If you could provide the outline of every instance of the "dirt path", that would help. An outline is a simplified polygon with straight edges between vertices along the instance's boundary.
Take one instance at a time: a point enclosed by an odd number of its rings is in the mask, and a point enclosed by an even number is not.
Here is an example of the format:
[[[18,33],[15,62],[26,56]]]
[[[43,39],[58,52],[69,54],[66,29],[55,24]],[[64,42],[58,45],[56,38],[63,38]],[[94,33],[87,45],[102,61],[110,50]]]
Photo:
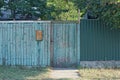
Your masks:
[[[76,69],[72,69],[68,68],[70,69],[66,68],[55,68],[53,69],[52,69],[50,74],[50,78],[55,79],[59,79],[66,78],[75,79],[79,78],[78,70]]]

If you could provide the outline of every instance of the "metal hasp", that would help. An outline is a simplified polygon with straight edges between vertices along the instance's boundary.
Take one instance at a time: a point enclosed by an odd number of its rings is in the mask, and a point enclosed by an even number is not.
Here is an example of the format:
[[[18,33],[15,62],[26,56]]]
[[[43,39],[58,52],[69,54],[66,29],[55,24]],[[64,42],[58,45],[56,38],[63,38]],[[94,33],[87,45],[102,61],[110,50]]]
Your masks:
[[[38,30],[36,30],[36,40],[39,41],[43,40],[43,36],[42,31]]]

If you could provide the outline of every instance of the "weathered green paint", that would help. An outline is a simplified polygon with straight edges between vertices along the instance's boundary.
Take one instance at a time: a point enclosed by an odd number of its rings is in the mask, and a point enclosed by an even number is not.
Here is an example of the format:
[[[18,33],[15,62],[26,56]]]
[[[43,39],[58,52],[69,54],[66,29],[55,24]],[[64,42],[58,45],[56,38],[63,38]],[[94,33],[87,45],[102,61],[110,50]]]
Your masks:
[[[76,54],[78,54],[76,50],[77,50],[77,41],[76,43],[77,37],[77,27],[79,27],[76,22],[67,21],[65,22],[58,21],[54,22],[48,21],[1,21],[0,24],[0,64],[7,65],[13,65],[32,66],[50,66],[50,62],[53,61],[53,64],[51,65],[59,67],[72,66],[73,64],[77,65],[77,60],[79,60],[80,62],[78,55]],[[41,41],[37,41],[36,38],[36,30],[41,30],[43,33],[43,40]],[[65,66],[63,63],[65,59]],[[62,64],[58,64],[61,62]],[[51,55],[52,54],[54,55]]]
[[[81,20],[80,29],[81,32],[80,35],[81,33],[80,37],[81,41],[79,42],[81,42],[80,51],[81,49],[80,54],[81,54],[80,56],[80,60],[83,61],[105,61],[116,60],[120,60],[120,29],[114,29],[109,26],[105,25],[104,22],[97,20]]]
[[[79,25],[77,22],[71,21],[0,21],[0,65],[14,65],[33,66],[46,66],[65,67],[69,67],[77,65],[80,63],[80,59],[82,61],[103,61],[116,60],[120,60],[120,29],[113,29],[110,27],[105,25],[102,21],[96,20],[81,20]],[[35,31],[40,29],[43,33],[43,40],[41,41],[37,41]]]
[[[25,21],[13,21],[15,22],[9,21],[1,21],[0,24],[0,64],[7,65],[15,65],[32,66],[49,66],[50,64],[50,32],[50,22],[43,22]],[[43,41],[36,41],[36,36],[35,31],[37,30],[41,30],[43,33]]]
[[[78,46],[77,42],[78,44],[77,40],[78,36],[77,38],[78,32],[78,27],[79,27],[77,23],[73,22],[64,23],[62,22],[54,22],[53,25],[53,48],[54,46],[53,51],[53,57],[54,55],[53,59],[53,63],[54,67],[63,67],[76,66],[78,62],[78,60],[80,61],[79,57],[77,56],[80,56],[78,51],[77,50],[77,44]]]

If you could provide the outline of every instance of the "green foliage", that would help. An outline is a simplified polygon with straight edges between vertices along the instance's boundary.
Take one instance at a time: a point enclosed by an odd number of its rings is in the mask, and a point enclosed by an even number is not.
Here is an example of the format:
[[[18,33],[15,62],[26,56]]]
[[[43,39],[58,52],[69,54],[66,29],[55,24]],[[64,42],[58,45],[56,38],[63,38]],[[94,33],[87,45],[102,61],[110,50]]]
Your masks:
[[[120,28],[120,3],[116,3],[118,4],[109,4],[102,7],[101,14],[98,15],[100,15],[100,19],[104,20],[107,24],[108,25],[112,26],[116,28]]]
[[[4,3],[3,0],[0,0],[0,9],[2,7]]]
[[[84,15],[86,12],[89,12],[89,15],[95,17],[97,17],[102,20],[106,22],[106,24],[112,26],[112,27],[116,27],[116,28],[120,27],[120,0],[76,0],[74,1],[78,8],[80,8]]]
[[[32,15],[36,17],[41,17],[39,18],[45,19],[45,16],[44,16],[46,13],[46,0],[9,0],[9,2],[5,4],[6,8],[5,6],[6,9],[10,9],[12,14],[11,17],[11,18],[15,18],[16,13],[17,14],[21,14],[22,16],[23,18],[23,16],[26,17],[28,15]]]
[[[47,8],[48,6],[51,12],[50,13],[51,19],[56,20],[77,20],[77,8],[75,7],[73,2],[72,1],[64,0],[48,0],[47,4]]]
[[[1,6],[2,8],[4,4],[3,0],[0,0],[0,8],[1,10]],[[0,17],[2,15],[0,12]]]
[[[26,18],[30,19],[34,19],[30,17],[33,16],[37,18],[40,18],[42,20],[76,20],[78,19],[78,15],[77,8],[74,4],[72,0],[9,0],[8,2],[2,2],[5,0],[0,0],[0,7],[2,7],[4,5],[4,9],[6,10],[10,10],[11,11],[11,15],[10,18],[12,19],[16,19],[16,15],[20,14],[21,15],[21,19],[26,19]],[[3,4],[1,3],[5,3]]]
[[[120,0],[9,0],[9,2],[8,3],[4,3],[4,0],[0,0],[0,8],[4,6],[4,8],[11,10],[12,15],[11,16],[12,19],[15,19],[15,16],[18,14],[22,14],[21,19],[24,19],[31,16],[31,15],[35,17],[40,18],[42,20],[78,20],[78,15],[77,8],[79,8],[82,14],[82,16],[87,12],[89,12],[89,15],[96,18],[97,16],[100,19],[104,20],[108,25],[116,27],[120,27]],[[107,2],[107,6],[106,4]]]
[[[4,8],[7,10],[11,10],[11,14],[13,15],[9,16],[11,17],[9,18],[16,19],[16,15],[19,14],[21,15],[21,19],[26,19],[24,18],[32,19],[30,18],[29,17],[33,16],[37,18],[40,18],[42,20],[76,20],[78,19],[77,16],[78,18],[77,14],[78,16],[77,8],[72,1],[66,0],[9,0],[8,2],[4,3]],[[1,5],[0,3],[0,7],[2,7]]]

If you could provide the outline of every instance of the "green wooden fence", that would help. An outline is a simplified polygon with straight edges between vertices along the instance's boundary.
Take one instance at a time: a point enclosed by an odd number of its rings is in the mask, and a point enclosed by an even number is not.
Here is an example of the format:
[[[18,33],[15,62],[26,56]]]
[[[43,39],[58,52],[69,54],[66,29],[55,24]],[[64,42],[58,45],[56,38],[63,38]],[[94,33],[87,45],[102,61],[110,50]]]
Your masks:
[[[80,61],[101,61],[116,60],[120,60],[120,29],[114,29],[109,26],[106,26],[103,21],[97,20],[81,20],[79,24],[73,21],[23,21],[0,21],[0,65],[14,65],[33,66],[50,66],[63,67],[67,67],[77,65],[79,65]],[[36,30],[38,30],[42,31],[43,35],[43,40],[41,41],[37,41],[36,38]]]

